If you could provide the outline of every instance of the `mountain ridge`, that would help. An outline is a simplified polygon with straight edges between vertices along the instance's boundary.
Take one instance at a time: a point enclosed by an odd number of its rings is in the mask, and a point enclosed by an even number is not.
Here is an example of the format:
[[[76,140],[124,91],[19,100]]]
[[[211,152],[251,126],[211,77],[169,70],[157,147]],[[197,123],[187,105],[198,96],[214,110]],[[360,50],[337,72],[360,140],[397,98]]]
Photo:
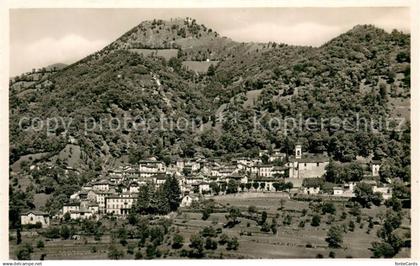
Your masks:
[[[263,128],[253,131],[252,117],[267,119],[277,116],[294,116],[300,113],[305,117],[330,117],[334,114],[343,119],[358,112],[367,117],[382,118],[392,113],[399,101],[406,101],[410,95],[409,72],[409,35],[398,32],[389,33],[371,26],[357,26],[319,47],[293,46],[274,43],[255,44],[239,43],[223,37],[190,19],[170,23],[157,20],[141,23],[104,48],[31,85],[25,94],[10,93],[10,163],[14,163],[22,156],[35,153],[52,152],[48,160],[54,162],[69,144],[69,137],[77,140],[81,155],[74,165],[85,171],[101,171],[111,159],[122,158],[128,163],[153,155],[168,162],[176,156],[189,157],[200,154],[207,156],[228,156],[232,154],[255,155],[259,149],[267,149],[274,146],[290,154],[294,142],[299,138],[306,138],[305,148],[313,152],[325,149],[334,160],[350,161],[358,155],[366,156],[372,153],[379,158],[385,154],[392,156],[397,166],[401,168],[408,159],[401,153],[407,144],[400,132],[397,139],[386,131],[379,136],[372,132],[354,133],[347,135],[341,132],[299,132],[285,136]],[[107,128],[102,131],[83,132],[85,117],[92,117],[95,121],[139,117],[151,120],[151,129],[140,132],[129,130],[114,132]],[[20,117],[39,117],[44,120],[56,116],[73,119],[72,128],[57,127],[53,132],[39,132],[21,129],[19,122]],[[174,120],[184,118],[204,124],[204,130],[193,128],[183,131],[158,128],[161,115]],[[198,73],[187,68],[183,63],[188,60],[203,61],[207,60],[219,62],[206,72]],[[177,49],[176,55],[162,57],[129,49]],[[248,99],[247,91],[259,91],[253,99]],[[234,113],[239,113],[240,123],[235,122]],[[367,139],[369,143],[363,142],[365,146],[358,145],[361,139]],[[220,122],[215,114],[225,116]],[[62,167],[71,160],[64,159]],[[396,153],[394,139],[397,143]]]

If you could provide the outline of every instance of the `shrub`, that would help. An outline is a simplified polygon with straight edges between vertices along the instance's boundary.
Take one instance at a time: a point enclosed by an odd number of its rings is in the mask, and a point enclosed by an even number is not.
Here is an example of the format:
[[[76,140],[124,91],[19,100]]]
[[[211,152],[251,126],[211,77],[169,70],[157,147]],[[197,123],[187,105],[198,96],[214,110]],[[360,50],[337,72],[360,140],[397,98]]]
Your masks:
[[[42,240],[38,240],[37,244],[37,248],[44,248],[44,246],[45,246],[43,241]]]
[[[172,246],[173,249],[178,249],[182,247],[184,242],[184,238],[180,235],[179,234],[175,234],[173,237]]]
[[[312,226],[316,227],[320,225],[321,219],[319,215],[314,215],[312,218],[311,222],[311,226]]]

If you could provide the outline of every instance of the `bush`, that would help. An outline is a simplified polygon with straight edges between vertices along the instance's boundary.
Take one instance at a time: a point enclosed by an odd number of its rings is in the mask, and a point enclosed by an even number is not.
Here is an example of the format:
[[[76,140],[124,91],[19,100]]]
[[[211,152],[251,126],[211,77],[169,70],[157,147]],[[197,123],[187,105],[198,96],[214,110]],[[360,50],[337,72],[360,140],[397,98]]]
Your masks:
[[[238,239],[235,237],[234,237],[227,242],[227,246],[226,249],[229,250],[237,250],[237,249],[239,245]]]
[[[316,227],[320,225],[321,219],[322,218],[318,215],[314,215],[312,218],[311,222],[311,226],[312,226]]]
[[[179,234],[175,234],[173,237],[172,246],[173,249],[178,249],[182,247],[184,242],[184,238],[180,235]]]
[[[217,235],[217,233],[215,229],[211,226],[206,226],[208,227],[203,228],[201,232],[201,235],[204,237],[216,237]]]
[[[223,245],[227,243],[229,239],[229,238],[226,234],[222,234],[221,236],[220,234],[219,243],[219,244]]]
[[[43,241],[42,240],[38,240],[37,244],[37,248],[44,248],[44,246],[45,246]]]
[[[208,250],[213,250],[217,249],[217,242],[213,240],[209,237],[207,237],[204,248]]]
[[[336,226],[332,226],[329,230],[327,234],[326,242],[328,243],[329,247],[333,248],[337,248],[341,247],[343,240],[342,230],[338,227]]]
[[[23,245],[17,250],[16,255],[17,259],[20,260],[31,260],[31,253],[33,252],[33,248],[32,247],[29,243],[26,243]]]
[[[322,205],[321,210],[323,214],[329,213],[331,214],[335,214],[336,210],[336,208],[334,204],[330,202],[327,202]]]
[[[111,259],[116,260],[121,259],[124,255],[123,251],[119,249],[114,245],[112,245],[109,247],[108,254],[108,258]]]
[[[134,256],[134,257],[136,260],[144,258],[143,257],[143,255],[141,251],[140,250],[136,252]]]

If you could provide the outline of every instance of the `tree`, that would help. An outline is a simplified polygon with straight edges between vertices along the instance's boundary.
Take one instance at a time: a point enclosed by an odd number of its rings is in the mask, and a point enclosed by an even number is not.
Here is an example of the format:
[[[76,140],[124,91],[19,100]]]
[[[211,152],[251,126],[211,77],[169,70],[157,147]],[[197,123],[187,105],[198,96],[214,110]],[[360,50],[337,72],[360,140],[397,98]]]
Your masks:
[[[290,225],[292,222],[292,215],[291,217],[288,213],[284,218],[283,223],[285,225]]]
[[[312,226],[316,227],[320,225],[321,219],[321,217],[319,215],[315,214],[312,218],[311,222],[311,226]]]
[[[210,64],[210,65],[207,71],[207,75],[210,76],[214,76],[215,74],[215,68],[213,64]]]
[[[275,182],[271,185],[274,187],[276,191],[280,191],[282,187],[282,184],[278,182]]]
[[[387,96],[388,96],[387,88],[386,84],[382,83],[380,83],[379,88],[379,94],[382,101],[382,102],[386,102],[388,98]]]
[[[255,190],[257,190],[259,186],[259,183],[257,182],[253,182],[252,185]]]
[[[290,191],[293,187],[293,183],[291,182],[287,182],[285,185],[285,189],[287,189],[290,193]]]
[[[213,250],[217,249],[217,242],[213,240],[209,237],[206,238],[205,247],[204,245],[205,249],[209,250]]]
[[[16,253],[16,256],[18,260],[31,260],[31,250],[26,247],[27,246],[23,246],[19,248]]]
[[[237,218],[241,216],[241,213],[239,209],[234,207],[233,207],[229,209],[229,214],[228,214],[225,216],[228,221],[228,226],[233,227],[236,223],[237,225],[238,221]]]
[[[383,242],[374,242],[373,241],[371,250],[373,253],[373,257],[378,258],[384,257],[385,258],[390,258],[394,257],[395,253],[395,251],[393,247],[389,243]]]
[[[251,204],[248,208],[248,213],[252,216],[257,213],[257,209],[256,206],[252,205]]]
[[[261,215],[261,219],[259,223],[261,225],[265,223],[267,219],[267,212],[265,211],[263,211]]]
[[[327,234],[326,242],[328,243],[329,247],[334,248],[340,248],[343,241],[342,229],[340,227],[336,226],[332,226],[329,230]]]
[[[201,234],[204,237],[213,237],[217,236],[217,233],[215,229],[211,226],[207,226],[202,229]]]
[[[274,235],[275,234],[277,233],[277,222],[275,218],[273,218],[272,221],[271,225],[271,229]]]
[[[63,239],[69,239],[71,235],[71,233],[69,227],[66,225],[62,225],[61,229],[60,230],[60,234]]]
[[[66,212],[63,217],[65,221],[69,221],[71,217],[70,218],[70,213],[68,212]]]
[[[220,186],[215,182],[211,182],[209,185],[211,190],[214,194],[218,195],[220,191]]]
[[[16,236],[17,236],[16,240],[16,244],[19,245],[22,241],[21,234],[21,230],[19,226],[16,230]]]
[[[207,220],[210,216],[210,215],[213,211],[211,207],[205,207],[202,211],[202,220]]]
[[[178,249],[182,247],[184,242],[184,238],[180,235],[179,234],[175,234],[173,237],[172,246],[173,249]]]
[[[190,239],[190,245],[189,245],[192,249],[190,252],[189,256],[195,258],[200,258],[204,256],[204,252],[203,254],[204,248],[204,242],[201,236],[199,235],[192,235]]]
[[[354,190],[355,196],[355,200],[359,203],[360,203],[362,207],[369,207],[373,197],[373,190],[371,185],[364,182],[361,182],[356,185]]]
[[[44,246],[45,246],[43,241],[42,240],[38,240],[37,244],[37,248],[44,248]]]
[[[353,221],[354,220],[350,220],[349,222],[349,226],[348,226],[350,231],[353,232],[355,227],[355,225]]]
[[[376,206],[380,206],[383,200],[383,196],[381,192],[374,192],[371,199],[372,203]]]
[[[120,259],[124,256],[124,252],[116,247],[113,243],[109,248],[108,251],[108,258],[111,259],[116,260]]]
[[[401,211],[402,207],[402,203],[401,202],[397,197],[393,195],[392,197],[385,202],[385,205],[389,208],[391,207],[393,211],[397,212]]]
[[[160,251],[158,250],[156,245],[154,244],[149,244],[148,246],[147,244],[146,251],[146,258],[149,259],[153,259],[155,257],[159,257],[160,255]]]
[[[225,234],[221,234],[219,238],[219,244],[223,245],[227,243],[229,239],[229,237]]]
[[[245,184],[247,190],[250,190],[252,186],[252,183],[249,183],[249,182]]]
[[[335,205],[333,203],[329,202],[326,202],[322,204],[321,210],[323,214],[329,213],[331,214],[335,214],[336,210]]]
[[[176,211],[178,208],[180,204],[181,200],[181,192],[180,188],[179,183],[175,176],[174,175],[169,177],[168,177],[163,185],[163,190],[166,197],[169,203],[170,211]]]
[[[128,220],[129,224],[134,225],[136,225],[138,221],[138,218],[136,213],[132,212],[128,215]]]
[[[227,188],[226,192],[229,194],[237,193],[238,191],[238,184],[235,180],[231,179],[228,181]]]
[[[235,237],[234,237],[227,242],[227,246],[226,249],[229,250],[237,250],[239,246],[239,243],[237,238]]]

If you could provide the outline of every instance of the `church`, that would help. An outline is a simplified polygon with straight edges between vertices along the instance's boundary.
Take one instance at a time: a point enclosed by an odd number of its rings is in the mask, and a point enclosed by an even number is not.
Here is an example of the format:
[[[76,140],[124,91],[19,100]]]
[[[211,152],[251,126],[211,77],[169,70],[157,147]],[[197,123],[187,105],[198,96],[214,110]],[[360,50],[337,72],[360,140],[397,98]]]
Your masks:
[[[325,154],[320,154],[302,153],[302,147],[299,143],[295,147],[295,155],[293,158],[289,158],[288,166],[289,170],[289,178],[301,179],[308,178],[318,178],[323,176],[326,172],[325,168],[329,163],[329,157]]]

